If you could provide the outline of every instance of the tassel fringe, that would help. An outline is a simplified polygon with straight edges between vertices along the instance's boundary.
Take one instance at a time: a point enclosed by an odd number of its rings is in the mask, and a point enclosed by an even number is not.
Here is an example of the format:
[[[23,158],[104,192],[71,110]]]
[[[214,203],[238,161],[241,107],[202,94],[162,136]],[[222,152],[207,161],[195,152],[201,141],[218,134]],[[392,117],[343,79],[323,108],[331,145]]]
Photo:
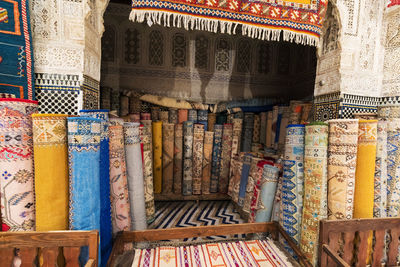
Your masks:
[[[162,11],[153,11],[133,9],[130,14],[129,19],[132,21],[141,23],[145,21],[150,27],[154,24],[162,25],[166,27],[174,27],[183,28],[187,30],[199,30],[217,33],[219,29],[220,33],[236,34],[236,29],[239,23],[219,20],[195,17],[190,15],[179,14]],[[273,29],[250,25],[242,24],[242,35],[262,40],[273,41],[280,41],[281,32],[283,31],[283,41],[294,42],[298,44],[314,46],[318,46],[319,42],[319,37],[314,36],[303,33],[293,32],[289,30]]]

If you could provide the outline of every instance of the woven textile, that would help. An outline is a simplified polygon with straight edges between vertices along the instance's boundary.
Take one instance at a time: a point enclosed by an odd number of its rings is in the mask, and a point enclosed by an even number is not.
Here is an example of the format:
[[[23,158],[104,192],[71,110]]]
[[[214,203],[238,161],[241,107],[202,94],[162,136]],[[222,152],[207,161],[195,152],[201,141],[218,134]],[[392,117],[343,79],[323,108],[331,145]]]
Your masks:
[[[359,120],[358,144],[355,180],[354,210],[353,215],[354,218],[373,218],[374,194],[374,184],[375,164],[377,140],[377,120]]]
[[[241,143],[241,151],[243,152],[247,152],[251,151],[251,145],[253,136],[254,118],[254,114],[252,113],[246,113],[244,114],[243,125],[243,131]]]
[[[208,113],[208,131],[212,131],[213,133],[214,129],[214,126],[216,122],[216,114],[214,113]]]
[[[173,123],[174,124],[178,123],[178,110],[176,109],[169,109],[169,123]]]
[[[182,194],[185,195],[192,195],[193,191],[192,182],[193,184],[193,159],[192,161],[193,153],[193,133],[194,125],[192,121],[187,121],[183,123],[183,139],[184,137],[183,145],[184,143],[183,150],[183,154],[184,158],[183,163],[183,171],[182,190]]]
[[[17,1],[12,1],[0,0],[0,40],[2,40],[0,44],[0,51],[2,51],[0,63],[0,74],[1,78],[0,89],[0,93],[7,93],[15,95],[17,98],[34,100],[35,98],[33,79],[34,78],[32,46],[30,31],[29,2],[25,0]]]
[[[214,133],[209,131],[205,131],[207,132],[204,132],[204,151],[203,155],[202,172],[202,194],[209,194],[210,192],[211,180],[211,167],[212,159],[213,141]]]
[[[353,215],[355,172],[357,157],[358,127],[358,120],[350,120],[340,119],[329,121],[329,137],[328,160],[328,219],[351,219]]]
[[[111,110],[113,111],[117,111],[118,115],[119,114],[120,106],[120,95],[119,91],[112,90],[111,93],[111,100],[110,98],[111,106]]]
[[[32,114],[33,134],[35,182],[35,193],[36,231],[68,230],[68,189],[69,185],[68,176],[68,156],[67,133],[67,115],[47,114]]]
[[[108,87],[101,87],[100,90],[100,107],[103,109],[111,109],[111,91],[112,89]]]
[[[175,127],[174,149],[174,175],[173,192],[176,194],[181,194],[182,192],[182,178],[183,172],[182,174],[183,168],[183,124],[176,124]]]
[[[374,208],[373,212],[375,218],[384,218],[387,214],[386,210],[387,206],[387,178],[388,180],[387,170],[387,122],[382,120],[378,121],[377,128],[377,146],[375,166],[374,189]]]
[[[310,121],[311,116],[312,112],[312,106],[314,106],[310,103],[306,103],[308,104],[302,104],[302,111],[300,124],[305,124]]]
[[[154,0],[150,1],[137,0],[132,3],[132,11],[130,15],[130,20],[140,22],[147,21],[148,25],[159,24],[166,26],[183,27],[187,30],[191,29],[204,30],[215,32],[219,30],[223,33],[232,34],[236,32],[237,25],[241,25],[243,35],[264,40],[279,41],[282,32],[283,40],[288,41],[294,41],[301,44],[316,45],[322,32],[322,26],[326,10],[327,0],[315,1],[304,0],[294,1],[286,0],[278,2],[270,1],[248,1],[244,0],[230,3],[225,2],[201,3],[198,2],[194,3],[177,0],[161,1]]]
[[[121,116],[125,116],[129,114],[129,97],[124,95],[121,95],[120,98],[120,114]]]
[[[152,147],[152,121],[146,120],[141,122],[142,124],[139,129],[140,136],[140,140],[143,148],[143,167],[144,189],[145,203],[146,211],[146,215],[147,223],[151,223],[154,219],[155,213],[154,194],[153,177],[153,163],[152,152],[153,154]]]
[[[153,107],[155,106],[151,107],[151,120],[154,121],[158,121],[159,119],[160,107]]]
[[[131,230],[143,230],[147,228],[146,217],[145,202],[144,191],[143,170],[140,144],[139,127],[138,123],[125,122],[124,125],[124,137],[126,158],[127,170],[128,192],[129,192],[131,223]]]
[[[211,178],[210,193],[214,193],[218,192],[219,174],[220,167],[221,161],[221,149],[222,143],[223,125],[215,124],[214,127],[214,140],[213,144],[212,161]]]
[[[30,231],[35,230],[35,208],[34,195],[32,129],[32,125],[31,114],[37,112],[37,101],[18,99],[0,99],[0,166],[1,174],[0,178],[1,200],[1,213],[2,231]]]
[[[241,142],[242,133],[243,119],[239,118],[234,118],[233,121],[233,138],[237,144],[235,143],[233,144],[232,149],[232,155],[236,155],[240,152]]]
[[[281,210],[282,200],[282,191],[283,177],[279,177],[278,179],[277,190],[275,194],[275,196],[273,204],[271,221],[279,221],[280,219]]]
[[[130,96],[129,99],[129,113],[140,113],[141,111],[142,102],[138,97],[134,96]]]
[[[388,119],[387,148],[387,167],[388,171],[387,190],[388,193],[387,198],[387,217],[396,217],[400,216],[400,195],[399,178],[398,176],[400,164],[400,152],[399,148],[400,140],[400,119]]]
[[[289,125],[287,129],[284,159],[283,183],[282,188],[282,213],[281,224],[291,237],[298,242],[300,241],[301,228],[303,201],[304,171],[304,140],[305,130],[304,125]]]
[[[277,127],[278,116],[279,110],[279,106],[274,106],[272,111],[272,115],[271,132],[271,147],[273,148],[275,147],[275,143]]]
[[[162,121],[164,123],[168,123],[169,121],[169,112],[167,111],[160,111],[159,113],[159,117],[160,121]]]
[[[194,124],[193,143],[193,194],[197,195],[201,194],[202,184],[202,174],[203,154],[204,132],[204,125],[200,124]]]
[[[285,143],[286,137],[286,129],[289,124],[288,121],[289,123],[290,112],[289,107],[282,107],[282,117],[280,122],[280,126],[278,144],[278,148],[277,146],[278,152],[284,152]]]
[[[162,152],[163,160],[163,166],[162,164],[163,169],[162,188],[162,192],[166,194],[172,193],[173,185],[173,171],[174,137],[174,124],[170,123],[163,123],[163,154]]]
[[[235,156],[231,162],[232,162],[232,173],[229,185],[228,191],[228,195],[231,196],[232,200],[236,203],[238,202],[239,191],[241,176],[243,163],[243,159],[241,156],[237,155],[238,156]]]
[[[267,113],[266,112],[262,112],[261,114],[260,112],[260,142],[261,144],[265,144],[266,136],[267,117]]]
[[[101,125],[101,120],[93,118],[67,118],[68,126],[68,144],[69,166],[69,228],[72,230],[89,230],[100,229],[100,153]]]
[[[129,114],[129,121],[132,122],[140,122],[140,113],[136,113],[132,114]]]
[[[183,123],[183,122],[188,120],[188,110],[186,109],[179,109],[178,114],[178,123]]]
[[[290,101],[289,112],[290,115],[289,116],[288,124],[299,124],[301,119],[302,111],[302,102],[300,101]]]
[[[258,168],[258,164],[262,159],[257,157],[253,157],[251,160],[250,169],[247,183],[246,188],[245,196],[243,206],[243,211],[247,213],[250,213],[251,200],[252,200],[254,193],[255,186],[257,181],[261,179],[262,172],[262,168]]]
[[[319,226],[319,221],[327,218],[327,163],[328,135],[329,129],[328,124],[315,122],[317,123],[305,126],[305,133],[304,180],[304,192],[302,225],[300,247],[302,251],[310,262],[315,266],[317,265]]]
[[[260,143],[260,135],[261,119],[259,114],[255,114],[254,117],[254,124],[253,129],[252,142],[255,143]]]
[[[130,206],[127,182],[126,167],[124,143],[123,125],[110,125],[109,130],[109,134],[110,142],[109,140],[110,152],[110,196],[111,204],[112,226],[112,231],[114,235],[120,231],[126,231],[130,230],[131,221],[130,216]]]
[[[161,193],[162,191],[162,121],[158,121],[154,122],[153,120],[152,124],[153,156],[153,166],[154,188],[154,193]]]
[[[272,240],[268,239],[264,240],[260,240],[240,241],[228,243],[211,243],[200,245],[173,247],[159,247],[152,249],[136,249],[132,267],[145,267],[152,266],[156,267],[181,266],[254,266],[292,266],[283,252],[276,246]]]
[[[221,193],[228,193],[230,163],[231,157],[232,142],[233,126],[232,124],[224,124],[223,129],[222,142],[221,157],[219,177],[218,190]]]
[[[245,154],[243,159],[241,176],[240,179],[239,192],[238,196],[238,200],[237,202],[239,206],[243,206],[245,198],[248,179],[250,171],[252,156],[251,154]]]
[[[271,138],[272,132],[272,120],[273,112],[271,111],[270,110],[267,114],[267,118],[266,135],[265,145],[269,148],[272,147],[272,141],[271,143],[272,137]]]
[[[204,131],[207,131],[208,129],[208,111],[206,110],[198,110],[197,119],[197,123],[205,125],[204,126]]]
[[[106,262],[111,252],[112,246],[112,229],[111,214],[110,191],[110,177],[109,168],[110,164],[109,151],[109,142],[108,129],[109,123],[108,110],[81,110],[80,112],[81,116],[86,117],[91,117],[101,119],[101,121],[100,157],[100,217],[100,225],[101,247],[102,258],[103,262]]]
[[[267,222],[271,221],[273,205],[277,186],[279,172],[279,168],[268,164],[264,164],[262,174],[259,195],[254,197],[256,198],[252,201],[256,201],[255,210],[250,211],[255,214],[255,222]]]
[[[188,121],[192,121],[190,122],[196,123],[197,121],[197,110],[191,109],[192,110],[188,110]]]
[[[151,113],[140,113],[140,119],[141,121],[145,120],[147,121],[151,121]]]

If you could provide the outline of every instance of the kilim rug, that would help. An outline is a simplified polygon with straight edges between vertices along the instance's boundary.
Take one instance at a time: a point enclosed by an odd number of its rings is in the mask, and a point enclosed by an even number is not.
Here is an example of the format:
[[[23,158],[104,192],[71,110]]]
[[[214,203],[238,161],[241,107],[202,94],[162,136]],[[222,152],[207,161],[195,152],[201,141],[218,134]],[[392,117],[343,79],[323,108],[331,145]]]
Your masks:
[[[202,194],[209,194],[210,192],[211,180],[211,171],[212,155],[213,141],[214,133],[209,131],[204,132],[204,151],[203,155],[202,172]]]
[[[192,195],[193,191],[192,185],[193,181],[193,131],[194,125],[192,121],[187,121],[183,123],[183,136],[184,140],[183,153],[184,157],[183,162],[183,171],[182,190],[182,194],[185,195]]]
[[[197,195],[201,194],[202,190],[202,168],[203,162],[204,134],[204,125],[202,124],[195,124],[194,126],[193,143],[193,195]]]
[[[304,192],[302,224],[300,246],[302,251],[310,262],[315,266],[317,265],[319,226],[319,220],[326,219],[327,215],[327,166],[328,134],[329,131],[328,124],[316,122],[309,125],[305,126],[305,150],[304,167],[305,171],[304,176]]]
[[[36,230],[41,231],[68,230],[68,196],[69,192],[68,169],[67,123],[67,115],[57,114],[32,114],[33,132],[34,156],[35,173]]]
[[[211,193],[216,193],[218,190],[219,176],[221,152],[222,137],[223,131],[223,126],[215,123],[214,128],[214,139],[212,157],[211,181],[210,190]]]
[[[140,143],[139,128],[139,123],[124,122],[124,135],[125,147],[127,170],[128,190],[129,194],[131,217],[131,230],[143,230],[147,228],[145,204],[144,189],[143,172],[142,167],[142,160]]]
[[[172,193],[173,187],[173,182],[174,176],[173,170],[174,138],[174,123],[163,123],[163,138],[162,142],[163,146],[163,151],[162,155],[163,157],[163,161],[162,166],[163,170],[162,175],[163,173],[162,186],[162,192],[166,194]]]
[[[214,131],[214,126],[216,122],[216,114],[214,113],[208,113],[208,130],[210,131]]]
[[[31,114],[37,112],[37,101],[18,99],[0,99],[0,166],[1,174],[0,178],[1,200],[1,211],[2,231],[30,231],[35,230],[35,214],[33,164],[32,125]]]
[[[374,218],[381,218],[386,217],[387,199],[387,178],[388,180],[387,170],[387,121],[380,120],[382,121],[378,121],[377,130],[377,146],[375,166],[374,189]]]
[[[175,128],[174,147],[174,177],[173,190],[175,194],[181,194],[182,192],[182,178],[183,172],[182,174],[183,168],[183,124],[179,123],[180,124],[175,124]]]
[[[136,249],[132,267],[141,266],[145,267],[150,266],[159,267],[176,266],[197,266],[195,267],[206,266],[214,267],[221,266],[241,266],[245,267],[250,266],[293,266],[289,261],[286,255],[275,244],[271,239],[259,240],[240,241],[225,243],[208,243],[200,245],[173,247],[166,247],[164,246],[151,249]]]
[[[166,1],[156,0],[144,1],[146,0],[133,0],[132,5],[132,11],[130,15],[130,20],[140,22],[147,21],[148,25],[159,24],[166,26],[183,27],[187,30],[191,29],[204,30],[215,32],[219,31],[222,33],[234,34],[238,25],[242,26],[242,34],[254,38],[265,40],[279,41],[281,33],[283,31],[283,40],[304,44],[317,45],[319,37],[322,32],[322,27],[328,0],[298,0],[264,1],[235,0],[231,1],[196,1],[170,0]]]
[[[257,157],[253,157],[251,161],[250,168],[247,185],[246,184],[246,189],[245,196],[243,204],[243,211],[247,213],[251,213],[250,212],[251,201],[254,194],[254,190],[256,182],[261,179],[262,172],[262,168],[258,168],[258,164],[262,159]]]
[[[329,120],[329,136],[328,159],[328,219],[352,219],[353,216],[355,172],[357,157],[358,129],[358,120],[341,119],[337,120]]]
[[[153,155],[153,166],[154,188],[154,193],[161,193],[162,191],[162,122],[160,121],[153,121],[155,120],[153,118],[152,126],[152,133]],[[154,116],[152,113],[152,119]]]
[[[221,193],[227,193],[228,191],[229,179],[229,173],[231,157],[232,142],[233,126],[232,124],[224,124],[223,130],[222,141],[221,157],[218,187],[218,191]]]
[[[0,50],[2,53],[0,59],[0,93],[6,93],[13,94],[18,98],[28,99],[32,100],[35,99],[33,80],[33,58],[30,31],[29,2],[26,0],[16,1],[0,0]]]
[[[398,217],[400,214],[400,189],[398,185],[398,167],[400,163],[400,151],[399,147],[400,141],[400,119],[393,118],[387,120],[388,125],[387,142],[387,162],[388,176],[387,185],[388,189],[387,202],[387,217]]]

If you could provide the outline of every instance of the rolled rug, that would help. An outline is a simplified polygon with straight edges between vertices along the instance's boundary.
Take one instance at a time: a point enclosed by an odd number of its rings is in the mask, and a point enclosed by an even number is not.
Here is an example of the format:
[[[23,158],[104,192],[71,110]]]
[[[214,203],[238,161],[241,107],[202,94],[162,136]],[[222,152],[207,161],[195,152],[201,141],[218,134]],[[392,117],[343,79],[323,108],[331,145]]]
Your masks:
[[[188,111],[188,121],[190,121],[194,123],[198,122],[197,121],[197,110],[193,109],[189,110]]]
[[[255,143],[260,143],[260,135],[261,119],[259,114],[255,114],[254,117],[254,124],[253,129],[252,142]]]
[[[282,219],[281,224],[288,234],[298,243],[300,240],[302,216],[303,201],[304,171],[304,140],[305,130],[304,125],[289,125],[287,128],[285,151],[284,158],[284,165],[282,189]]]
[[[178,110],[176,109],[169,109],[169,123],[177,124],[178,122]]]
[[[211,178],[210,193],[218,193],[219,173],[220,167],[222,137],[223,131],[223,125],[216,124],[215,126],[214,124],[214,139],[213,144],[212,161],[211,174]]]
[[[173,187],[173,192],[176,194],[182,194],[182,186],[183,164],[183,125],[181,124],[175,124],[175,128],[174,149],[174,171],[173,180],[174,178]]]
[[[253,138],[254,118],[254,114],[252,113],[246,113],[244,114],[243,125],[243,131],[241,143],[241,151],[244,152],[250,152],[251,150],[251,145]]]
[[[249,174],[248,181],[246,186],[246,190],[245,195],[243,206],[243,211],[247,213],[251,213],[250,212],[251,201],[254,194],[255,185],[257,181],[261,178],[262,172],[262,168],[258,168],[258,164],[262,159],[257,157],[253,157],[251,161]]]
[[[188,120],[188,110],[186,109],[179,109],[178,112],[178,123],[181,123],[179,124],[183,123],[183,122]]]
[[[110,196],[111,204],[112,226],[113,234],[115,235],[121,231],[129,231],[131,223],[130,214],[130,204],[128,190],[126,170],[123,127],[122,125],[111,125],[113,124],[110,119],[109,133],[110,157]]]
[[[151,113],[140,113],[140,119],[141,121],[145,120],[147,121],[151,121]]]
[[[304,193],[302,223],[300,246],[302,251],[310,262],[315,266],[317,264],[319,232],[319,221],[327,218],[327,165],[328,137],[329,129],[328,124],[320,122],[316,122],[305,126],[305,133],[304,180]]]
[[[213,132],[214,130],[214,126],[216,122],[216,114],[214,113],[208,113],[207,118],[208,116],[208,131],[209,131]]]
[[[193,141],[193,195],[197,195],[201,194],[202,184],[202,169],[203,159],[204,137],[204,125],[202,124],[195,124],[194,126]]]
[[[143,230],[147,229],[144,189],[142,158],[141,153],[139,130],[139,123],[125,122],[124,125],[124,137],[126,158],[127,172],[128,189],[130,202],[131,230]]]
[[[379,120],[377,126],[377,146],[375,166],[374,189],[374,218],[383,218],[387,216],[386,207],[387,209],[387,182],[388,178],[387,171],[387,121]]]
[[[144,187],[144,191],[146,212],[146,216],[148,224],[154,221],[155,217],[154,189],[153,182],[153,163],[152,152],[153,154],[152,147],[152,121],[144,120],[139,128],[140,134],[140,138],[143,150],[143,169]]]
[[[197,119],[197,123],[204,125],[204,131],[207,131],[208,129],[208,111],[206,110],[198,110]]]
[[[112,229],[111,214],[110,191],[110,175],[109,138],[108,128],[109,124],[109,110],[81,110],[79,114],[83,117],[90,117],[94,118],[101,119],[100,152],[100,213],[100,227],[101,245],[102,261],[106,262],[111,252],[112,248]]]
[[[236,155],[233,159],[233,168],[229,186],[228,191],[228,195],[230,195],[233,201],[236,203],[238,202],[239,191],[241,175],[242,171],[243,160],[243,156]]]
[[[132,122],[140,122],[140,113],[132,113],[134,114],[129,114],[129,121]]]
[[[32,114],[33,133],[35,182],[35,197],[36,203],[35,207],[36,213],[36,230],[41,231],[68,230],[68,213],[69,191],[68,168],[68,153],[67,130],[67,115],[61,114]]]
[[[227,193],[228,191],[229,180],[230,168],[231,155],[232,143],[233,125],[231,124],[224,124],[222,140],[221,161],[219,177],[218,191],[221,193]]]
[[[120,114],[121,116],[125,116],[129,114],[129,97],[124,95],[121,95],[120,98]]]
[[[184,157],[183,164],[183,173],[182,190],[182,194],[185,195],[192,195],[193,191],[193,158],[192,160],[193,154],[193,133],[194,125],[192,121],[187,121],[183,123],[183,134],[184,142],[183,153]]]
[[[267,117],[267,112],[263,112],[261,113],[260,114],[260,142],[261,144],[265,144],[266,139],[266,135]]]
[[[159,114],[159,120],[163,122],[164,123],[168,123],[169,121],[169,112],[167,111],[160,111]]]
[[[233,142],[232,151],[232,155],[236,155],[239,154],[241,145],[241,139],[242,133],[243,119],[239,118],[234,118],[233,121]],[[234,139],[236,143],[237,141],[237,144],[234,143]]]
[[[243,206],[245,198],[248,179],[250,171],[251,162],[252,158],[252,154],[248,153],[247,152],[244,156],[242,165],[242,169],[240,181],[238,197],[238,201],[237,202],[239,206]]]
[[[305,103],[307,104],[302,104],[302,110],[301,119],[300,123],[303,124],[309,123],[312,112],[312,103]]]
[[[141,108],[142,102],[138,97],[134,96],[130,96],[129,99],[129,113],[139,113],[141,112]]]
[[[153,120],[152,124],[153,156],[153,166],[154,188],[154,193],[161,193],[162,191],[162,121],[158,121],[154,122]]]
[[[120,92],[115,90],[112,90],[111,93],[111,110],[117,112],[117,115],[120,115]]]
[[[222,125],[226,123],[227,123],[227,117],[226,113],[218,113],[216,116],[216,124],[218,124]]]
[[[273,113],[274,112],[270,111],[268,112],[267,113],[267,118],[266,133],[266,137],[265,144],[267,148],[271,148],[272,146],[272,141],[271,143],[272,137],[271,138],[272,132],[272,123]]]
[[[328,159],[328,220],[341,219],[353,219],[353,214],[355,180],[355,176],[357,157],[358,129],[358,120],[348,119],[329,120],[329,136]]]
[[[400,145],[400,119],[396,118],[391,118],[387,120],[388,125],[387,142],[387,162],[388,176],[387,185],[388,189],[387,204],[387,217],[400,217],[400,189],[398,185],[399,181],[398,174],[398,168],[400,160],[399,143]]]
[[[299,124],[301,119],[302,109],[302,104],[304,104],[300,101],[297,101],[293,100],[291,101],[290,102],[289,111],[288,124]]]
[[[174,123],[163,123],[163,151],[162,155],[163,159],[163,170],[162,175],[163,173],[162,184],[162,194],[168,194],[172,193],[173,185],[173,173],[174,139]]]
[[[155,122],[156,121],[160,120],[159,115],[160,111],[160,107],[156,106],[152,106],[154,107],[151,107],[151,120]]]
[[[202,168],[202,194],[209,194],[210,192],[211,180],[211,167],[212,159],[213,141],[214,133],[207,130],[204,134],[204,150]]]
[[[227,123],[232,124],[233,123],[234,115],[233,113],[229,114],[227,116]]]
[[[1,200],[1,213],[2,231],[35,231],[35,209],[33,159],[32,122],[31,114],[37,112],[38,105],[36,101],[18,99],[0,98],[0,137],[0,164],[1,174],[0,178]]]
[[[272,114],[271,129],[272,130],[271,133],[270,138],[271,136],[271,147],[274,148],[275,148],[275,143],[277,127],[278,127],[277,122],[278,122],[279,106],[273,106]]]

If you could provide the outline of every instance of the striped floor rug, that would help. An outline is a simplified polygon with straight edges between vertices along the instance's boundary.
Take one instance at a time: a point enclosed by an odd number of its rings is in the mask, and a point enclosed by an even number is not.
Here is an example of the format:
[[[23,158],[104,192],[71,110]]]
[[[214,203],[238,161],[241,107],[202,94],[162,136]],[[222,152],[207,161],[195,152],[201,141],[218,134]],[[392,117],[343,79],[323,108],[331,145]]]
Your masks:
[[[197,203],[196,201],[186,201],[182,202],[156,202],[156,213],[154,222],[149,225],[148,229],[162,229],[176,227],[201,226],[209,225],[230,224],[237,224],[245,222],[240,216],[230,201],[201,201]],[[208,237],[207,239],[213,240],[229,238],[225,236],[219,236],[217,237]],[[188,239],[189,240],[198,240],[198,238]],[[236,239],[239,236],[235,236]]]

